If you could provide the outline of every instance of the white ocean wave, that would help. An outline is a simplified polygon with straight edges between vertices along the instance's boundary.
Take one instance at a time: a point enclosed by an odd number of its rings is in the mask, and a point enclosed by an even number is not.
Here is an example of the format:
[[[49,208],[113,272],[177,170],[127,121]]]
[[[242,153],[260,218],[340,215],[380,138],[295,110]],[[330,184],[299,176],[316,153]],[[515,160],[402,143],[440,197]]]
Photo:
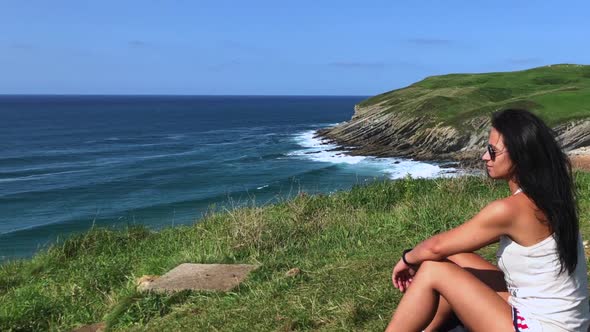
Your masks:
[[[319,162],[324,162],[336,164],[342,164],[348,167],[354,167],[359,170],[364,169],[381,173],[392,179],[402,178],[408,176],[415,178],[428,178],[454,176],[458,174],[458,169],[447,167],[442,167],[433,163],[429,163],[402,158],[380,158],[368,156],[354,156],[346,154],[342,147],[335,144],[328,143],[327,140],[317,137],[313,137],[317,134],[315,130],[309,130],[294,135],[293,140],[303,148],[286,154],[291,158],[306,159]]]
[[[87,170],[74,170],[70,171],[56,172],[51,173],[39,174],[32,175],[20,177],[10,178],[0,178],[0,183],[14,182],[23,181],[28,181],[44,179],[44,178],[51,177],[58,175],[68,174],[75,173],[85,172]]]
[[[169,135],[165,136],[165,139],[174,140],[180,140],[185,138],[187,136],[184,134],[171,134],[173,135]]]
[[[335,163],[356,164],[367,158],[363,156],[351,156],[346,154],[342,151],[337,151],[334,149],[338,149],[338,145],[328,143],[324,140],[318,137],[314,137],[316,132],[315,130],[310,130],[295,135],[294,139],[296,143],[303,147],[303,149],[290,152],[286,155],[304,159],[309,159],[314,161]]]

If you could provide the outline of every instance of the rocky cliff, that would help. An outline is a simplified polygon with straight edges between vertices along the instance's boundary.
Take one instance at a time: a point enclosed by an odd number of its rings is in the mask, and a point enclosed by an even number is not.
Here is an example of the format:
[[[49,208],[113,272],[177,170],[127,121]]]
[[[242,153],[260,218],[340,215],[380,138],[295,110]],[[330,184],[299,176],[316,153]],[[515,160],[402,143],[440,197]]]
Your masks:
[[[479,164],[479,159],[485,151],[490,127],[490,117],[478,117],[470,119],[464,123],[463,131],[452,126],[423,117],[415,117],[403,115],[396,116],[373,114],[355,118],[338,126],[319,130],[317,135],[341,146],[350,155],[367,155],[381,157],[405,157],[420,160],[457,161],[462,166],[470,167]],[[590,145],[590,120],[579,120],[565,123],[554,127],[559,141],[566,151]]]
[[[560,65],[520,72],[508,73],[503,78],[502,73],[467,75],[450,75],[429,78],[406,88],[386,93],[369,99],[356,106],[351,120],[331,128],[319,130],[318,135],[340,145],[342,149],[353,155],[368,155],[382,157],[406,157],[421,160],[447,160],[458,161],[463,166],[474,166],[484,152],[490,127],[490,112],[507,107],[524,107],[531,108],[553,126],[560,142],[566,151],[590,145],[590,108],[575,109],[570,112],[543,100],[548,97],[571,107],[573,101],[590,96],[589,90],[582,89],[590,80],[571,80],[572,69],[575,77],[576,69],[583,68],[582,76],[588,73],[587,66]],[[522,73],[535,83],[545,83],[548,77],[563,77],[563,68],[570,78],[552,81],[561,84],[527,86],[527,90],[510,87],[510,76]],[[453,87],[453,79],[458,86]],[[551,110],[559,108],[559,113]]]

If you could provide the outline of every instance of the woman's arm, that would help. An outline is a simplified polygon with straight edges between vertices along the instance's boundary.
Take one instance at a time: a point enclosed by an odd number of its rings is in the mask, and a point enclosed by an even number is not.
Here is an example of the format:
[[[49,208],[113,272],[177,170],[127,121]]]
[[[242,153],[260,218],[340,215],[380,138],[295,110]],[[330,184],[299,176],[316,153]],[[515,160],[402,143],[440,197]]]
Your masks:
[[[497,241],[501,235],[509,234],[516,215],[515,207],[509,203],[508,199],[502,199],[489,204],[470,220],[455,228],[431,237],[417,245],[413,250],[407,253],[405,257],[408,262],[414,264],[419,264],[424,261],[429,260],[439,261],[444,259],[449,256],[463,252],[471,252]]]

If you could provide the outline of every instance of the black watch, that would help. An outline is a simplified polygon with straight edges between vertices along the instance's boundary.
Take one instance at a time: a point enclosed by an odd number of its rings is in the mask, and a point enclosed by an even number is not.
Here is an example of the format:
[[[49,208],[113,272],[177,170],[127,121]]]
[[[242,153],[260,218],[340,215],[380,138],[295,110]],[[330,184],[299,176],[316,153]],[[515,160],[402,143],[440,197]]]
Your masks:
[[[407,249],[403,251],[402,255],[402,259],[404,263],[408,266],[417,266],[417,264],[413,264],[408,262],[406,259],[405,255],[412,250],[414,249],[412,248],[408,249]]]

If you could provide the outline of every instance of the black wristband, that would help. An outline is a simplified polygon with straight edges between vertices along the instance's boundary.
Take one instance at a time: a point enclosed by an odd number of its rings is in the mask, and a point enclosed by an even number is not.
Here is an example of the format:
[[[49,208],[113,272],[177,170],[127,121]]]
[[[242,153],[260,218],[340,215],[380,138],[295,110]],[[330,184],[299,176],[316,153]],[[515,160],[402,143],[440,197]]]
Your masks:
[[[407,261],[405,257],[406,254],[412,250],[414,249],[412,248],[408,249],[407,249],[403,251],[402,255],[402,259],[404,263],[408,266],[416,266],[416,264],[412,264]]]

